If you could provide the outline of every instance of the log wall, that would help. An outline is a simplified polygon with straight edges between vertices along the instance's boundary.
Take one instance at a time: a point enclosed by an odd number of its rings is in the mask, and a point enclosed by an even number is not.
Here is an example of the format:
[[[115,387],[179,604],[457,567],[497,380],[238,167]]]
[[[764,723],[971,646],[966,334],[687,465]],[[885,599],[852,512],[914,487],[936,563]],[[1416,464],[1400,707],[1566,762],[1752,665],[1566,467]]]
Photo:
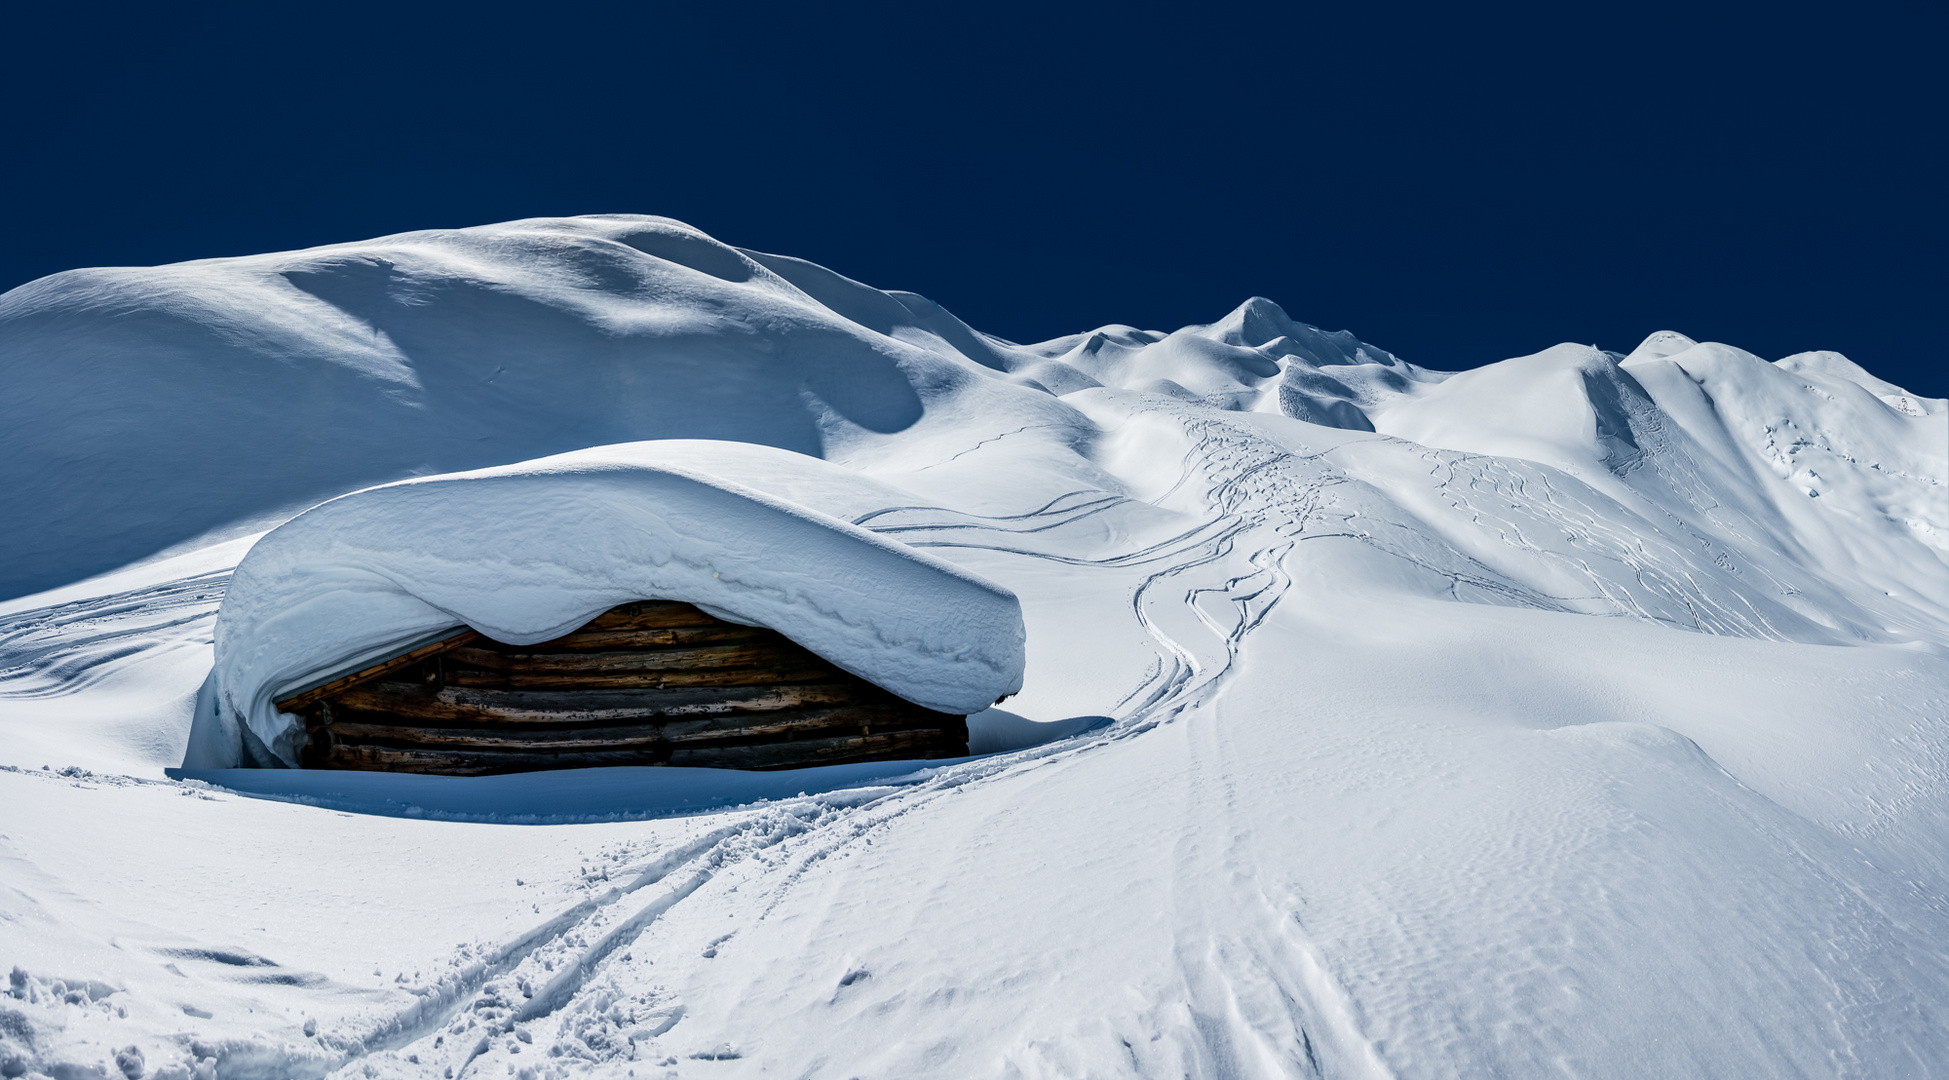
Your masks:
[[[685,603],[644,600],[613,609],[565,637],[539,645],[509,646],[467,630],[281,700],[278,708],[303,716],[309,735],[305,767],[469,775],[603,765],[665,765],[774,769],[901,758],[940,758],[966,755],[966,718],[927,710],[839,669],[773,631],[724,623]]]

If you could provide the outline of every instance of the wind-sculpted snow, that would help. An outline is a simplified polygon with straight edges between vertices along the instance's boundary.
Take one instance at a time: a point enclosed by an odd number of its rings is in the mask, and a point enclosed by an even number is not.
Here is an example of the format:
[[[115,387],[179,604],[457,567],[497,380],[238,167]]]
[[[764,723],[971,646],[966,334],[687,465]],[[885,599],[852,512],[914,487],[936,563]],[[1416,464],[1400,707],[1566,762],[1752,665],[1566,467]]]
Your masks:
[[[984,336],[917,295],[879,291],[799,260],[731,248],[661,218],[538,220],[187,266],[60,275],[0,299],[3,472],[23,521],[4,538],[13,590],[60,586],[0,607],[0,966],[18,965],[0,1006],[0,1064],[60,1077],[104,1074],[133,1045],[152,1080],[722,1076],[1930,1076],[1949,1066],[1949,405],[1888,384],[1831,351],[1774,361],[1662,331],[1626,355],[1574,344],[1452,375],[1292,320],[1265,299],[1172,334],[1118,325],[1029,346]],[[470,597],[412,599],[402,636],[510,575],[496,551],[565,514],[627,525],[614,545],[548,549],[577,571],[488,603],[542,635],[609,601],[566,585],[653,570],[660,529],[592,470],[496,467],[591,447],[561,462],[627,462],[657,502],[787,516],[793,549],[818,536],[927,570],[916,550],[1015,594],[1027,636],[1022,685],[973,760],[732,777],[612,770],[474,780],[254,769],[178,772],[219,600],[224,644],[247,607],[295,647],[306,581],[279,557],[287,534],[309,561],[346,537],[379,537],[319,594],[371,618],[342,587],[372,568],[445,550],[431,575]],[[865,605],[946,650],[973,635],[950,604],[891,581]],[[497,508],[520,503],[455,547],[415,495]],[[312,636],[272,682],[378,645]],[[248,535],[324,498],[391,482],[312,512],[259,541]],[[722,560],[715,532],[684,527],[665,539]],[[825,557],[784,550],[771,573]],[[411,529],[378,511],[413,502]]]
[[[241,761],[240,720],[266,749],[295,767],[306,733],[271,703],[277,693],[332,675],[462,623],[509,644],[532,644],[564,635],[617,604],[650,597],[688,601],[736,622],[771,627],[826,659],[919,705],[959,715],[974,713],[1021,689],[1024,627],[1014,595],[952,565],[804,506],[771,497],[702,470],[668,464],[671,456],[709,457],[709,446],[680,446],[675,456],[651,442],[583,451],[496,468],[400,482],[348,494],[299,515],[253,545],[232,579],[215,627],[214,712],[191,750],[198,767],[227,767]],[[872,489],[833,466],[781,450],[734,447],[727,454],[779,479],[774,486]]]

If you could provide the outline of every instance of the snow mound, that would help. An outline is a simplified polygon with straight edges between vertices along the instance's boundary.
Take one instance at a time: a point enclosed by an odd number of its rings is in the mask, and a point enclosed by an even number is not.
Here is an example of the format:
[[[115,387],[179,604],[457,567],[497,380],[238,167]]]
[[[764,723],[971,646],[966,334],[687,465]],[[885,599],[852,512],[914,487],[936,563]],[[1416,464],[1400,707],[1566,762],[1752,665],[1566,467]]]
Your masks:
[[[310,509],[262,538],[239,564],[217,618],[210,715],[199,706],[191,767],[225,767],[243,739],[235,720],[278,759],[295,765],[304,735],[298,723],[271,703],[280,693],[396,651],[419,638],[463,623],[507,644],[533,644],[563,635],[619,603],[656,597],[691,602],[732,621],[771,627],[838,666],[925,707],[956,714],[976,713],[1022,686],[1025,629],[1016,595],[946,562],[812,509],[696,468],[669,463],[700,448],[626,443],[500,467],[405,481],[355,492]],[[810,489],[826,470],[829,490],[845,487],[844,470],[782,450],[746,446],[729,453],[761,481]]]

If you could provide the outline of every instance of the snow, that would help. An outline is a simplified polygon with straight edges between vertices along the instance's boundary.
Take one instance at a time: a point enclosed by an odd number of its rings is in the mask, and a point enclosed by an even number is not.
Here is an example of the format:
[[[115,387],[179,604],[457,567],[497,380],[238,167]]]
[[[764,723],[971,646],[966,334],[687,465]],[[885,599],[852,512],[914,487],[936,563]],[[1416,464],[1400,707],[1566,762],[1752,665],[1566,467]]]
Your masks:
[[[574,452],[501,467],[409,480],[353,492],[310,509],[263,536],[237,566],[215,623],[212,686],[199,704],[186,767],[223,769],[247,761],[245,732],[285,764],[296,768],[307,735],[299,718],[276,711],[273,699],[410,647],[462,624],[508,644],[533,644],[562,636],[618,604],[643,599],[686,600],[732,622],[770,627],[836,665],[924,707],[958,715],[978,712],[1022,688],[1024,628],[1015,595],[953,565],[829,515],[678,462],[710,459],[712,445],[639,443]],[[766,487],[794,490],[828,504],[858,500],[862,486],[836,466],[772,447],[733,447],[723,455]]]
[[[529,221],[182,266],[63,274],[0,297],[0,489],[12,495],[0,616],[0,945],[0,1064],[63,1078],[120,1074],[119,1057],[161,1080],[298,1077],[1005,1076],[1927,1076],[1949,1071],[1949,405],[1882,382],[1835,352],[1768,359],[1664,331],[1625,355],[1573,344],[1451,375],[1295,321],[1265,299],[1172,334],[1117,325],[1029,346],[981,335],[918,295],[875,290],[799,260],[731,248],[665,219],[616,216]],[[268,626],[287,602],[385,606],[405,636],[510,572],[409,505],[452,498],[544,539],[565,506],[645,545],[669,498],[695,499],[667,540],[720,564],[712,522],[785,548],[753,570],[790,576],[817,544],[952,590],[1020,598],[1021,693],[971,717],[972,758],[757,774],[622,768],[470,779],[252,769],[180,770],[198,694],[253,593]],[[490,600],[511,633],[542,633],[598,611],[623,564],[599,547],[544,543],[546,588]],[[846,598],[892,629],[856,638],[871,658],[966,616],[901,585]],[[369,632],[292,635],[266,686],[380,647]],[[300,576],[281,570],[358,541],[355,556]]]
[[[937,398],[1047,397],[984,377],[927,349],[845,318],[799,288],[845,289],[844,278],[802,263],[779,272],[676,221],[620,215],[411,234],[308,251],[148,268],[76,270],[22,286],[0,298],[10,409],[0,439],[0,486],[31,514],[0,541],[0,597],[47,589],[211,536],[255,532],[327,497],[405,477],[495,466],[596,445],[660,438],[716,438],[761,443],[824,457],[830,422],[872,431],[908,430]],[[910,302],[872,293],[907,320]],[[185,498],[184,477],[203,478]]]

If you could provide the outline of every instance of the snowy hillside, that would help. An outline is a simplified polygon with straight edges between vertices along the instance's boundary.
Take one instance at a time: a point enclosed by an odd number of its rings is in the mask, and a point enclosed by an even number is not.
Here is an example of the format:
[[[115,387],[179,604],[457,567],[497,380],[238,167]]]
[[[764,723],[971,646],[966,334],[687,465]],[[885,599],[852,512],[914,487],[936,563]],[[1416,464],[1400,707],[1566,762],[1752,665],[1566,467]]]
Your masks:
[[[55,275],[0,296],[0,765],[0,1076],[212,1078],[692,1076],[1938,1076],[1949,1064],[1949,402],[1913,396],[1830,351],[1769,360],[1665,331],[1625,354],[1570,344],[1453,375],[1293,320],[1266,299],[1173,334],[1115,326],[1029,346],[987,337],[916,294],[878,291],[803,261],[731,248],[668,219],[607,215],[420,233],[292,253]],[[970,720],[976,759],[767,773],[628,768],[464,779],[262,769],[164,774],[183,762],[232,572],[240,584],[225,624],[275,627],[296,581],[398,491],[471,502],[483,536],[537,529],[616,484],[704,507],[730,490],[753,515],[811,512],[886,621],[860,642],[1007,622],[978,598],[1014,593],[1027,631],[1021,694]],[[562,481],[498,501],[455,479],[366,492],[238,566],[262,532],[319,502],[379,484],[462,471]],[[599,609],[608,594],[571,603],[494,602],[535,635]],[[395,581],[422,542],[360,556]],[[810,580],[784,547],[751,580]],[[602,517],[610,551],[654,517]],[[587,476],[535,459],[592,448]],[[310,643],[339,660],[369,643]],[[594,473],[648,463],[641,482]]]

